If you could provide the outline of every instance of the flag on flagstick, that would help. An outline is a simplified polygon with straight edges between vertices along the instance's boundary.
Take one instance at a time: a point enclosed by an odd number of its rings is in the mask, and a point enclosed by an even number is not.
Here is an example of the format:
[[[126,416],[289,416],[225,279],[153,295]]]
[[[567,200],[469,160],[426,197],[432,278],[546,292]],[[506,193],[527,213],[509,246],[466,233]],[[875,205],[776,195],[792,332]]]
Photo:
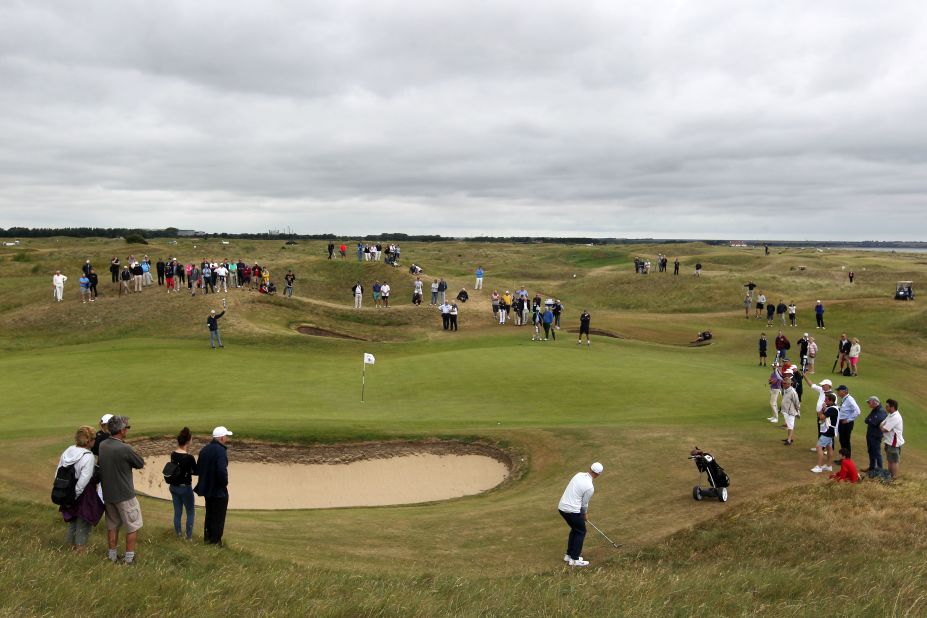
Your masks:
[[[364,364],[371,364],[371,365],[375,364],[375,356],[369,353],[364,353]]]
[[[361,399],[364,403],[365,391],[365,379],[366,365],[371,363],[371,365],[375,364],[375,356],[369,353],[364,353],[363,359],[362,372],[362,388]]]

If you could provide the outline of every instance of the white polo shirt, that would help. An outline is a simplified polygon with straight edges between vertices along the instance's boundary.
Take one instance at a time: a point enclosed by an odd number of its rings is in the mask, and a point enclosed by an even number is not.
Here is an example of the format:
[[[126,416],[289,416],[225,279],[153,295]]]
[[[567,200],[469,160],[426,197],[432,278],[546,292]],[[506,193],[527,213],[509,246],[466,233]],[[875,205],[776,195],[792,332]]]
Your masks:
[[[585,513],[588,509],[589,501],[594,492],[593,480],[591,474],[587,472],[580,472],[573,477],[567,486],[561,498],[558,508],[561,511],[568,513]]]
[[[905,441],[903,437],[903,422],[900,411],[896,411],[887,415],[886,420],[882,422],[883,441],[886,445],[899,447],[903,445]]]

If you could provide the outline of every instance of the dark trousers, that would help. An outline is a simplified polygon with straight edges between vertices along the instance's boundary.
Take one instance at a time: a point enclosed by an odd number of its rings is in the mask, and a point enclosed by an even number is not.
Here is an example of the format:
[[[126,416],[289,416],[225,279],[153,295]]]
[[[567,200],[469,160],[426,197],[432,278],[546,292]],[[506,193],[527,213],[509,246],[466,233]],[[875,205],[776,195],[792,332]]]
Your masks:
[[[457,331],[458,329],[458,316],[456,315],[450,315],[450,325],[449,323],[450,330]]]
[[[226,515],[228,504],[228,497],[220,498],[215,498],[205,497],[205,504],[204,531],[204,539],[207,544],[221,544],[225,523]]]
[[[854,422],[850,421],[845,424],[842,423],[838,424],[839,441],[841,448],[846,449],[847,455],[851,457],[851,435],[853,430]]]
[[[119,274],[119,270],[117,269],[115,270],[111,270],[112,283],[117,283],[118,281]]]
[[[882,438],[881,434],[876,436],[872,436],[867,433],[866,437],[867,447],[869,458],[869,469],[872,470],[883,469],[883,464],[881,448]]]
[[[157,274],[157,285],[161,286],[164,285],[165,280],[165,276],[164,271],[158,271]]]
[[[823,328],[824,327],[824,323],[823,314],[816,314],[816,317],[817,327]]]
[[[449,329],[450,321],[450,315],[446,313],[442,313],[442,319],[443,327],[444,331]]]
[[[558,511],[570,528],[566,553],[573,559],[577,559],[581,556],[584,539],[586,535],[586,522],[582,513],[570,513]]]

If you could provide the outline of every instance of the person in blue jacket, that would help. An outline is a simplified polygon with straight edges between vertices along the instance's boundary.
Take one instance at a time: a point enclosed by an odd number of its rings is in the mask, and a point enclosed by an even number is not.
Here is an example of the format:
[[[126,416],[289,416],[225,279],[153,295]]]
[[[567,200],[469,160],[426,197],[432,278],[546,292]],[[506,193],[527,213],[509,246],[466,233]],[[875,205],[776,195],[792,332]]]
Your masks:
[[[545,341],[549,338],[555,340],[556,338],[555,330],[552,330],[551,327],[554,321],[554,315],[551,305],[547,305],[546,309],[542,317],[542,321],[545,333],[544,339]]]
[[[229,499],[228,489],[228,471],[227,440],[233,433],[223,426],[217,426],[213,432],[213,440],[201,449],[197,466],[199,476],[194,492],[205,499],[204,539],[207,544],[221,545]]]

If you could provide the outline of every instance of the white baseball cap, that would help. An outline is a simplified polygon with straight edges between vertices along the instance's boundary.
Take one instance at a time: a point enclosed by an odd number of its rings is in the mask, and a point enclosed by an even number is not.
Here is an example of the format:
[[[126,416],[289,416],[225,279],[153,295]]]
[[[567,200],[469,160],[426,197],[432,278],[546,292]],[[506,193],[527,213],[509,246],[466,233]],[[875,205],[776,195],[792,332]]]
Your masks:
[[[101,424],[105,424],[109,422],[109,421],[113,416],[113,414],[106,413],[108,414],[105,414],[101,417],[100,422]]]
[[[233,433],[224,426],[219,426],[214,429],[212,434],[213,438],[219,438],[233,435]]]
[[[594,462],[590,467],[590,470],[596,474],[600,474],[602,473],[604,468],[602,464],[598,462]]]
[[[833,385],[831,380],[827,379],[825,379],[821,381],[820,384],[822,386],[826,385],[831,386]]]

